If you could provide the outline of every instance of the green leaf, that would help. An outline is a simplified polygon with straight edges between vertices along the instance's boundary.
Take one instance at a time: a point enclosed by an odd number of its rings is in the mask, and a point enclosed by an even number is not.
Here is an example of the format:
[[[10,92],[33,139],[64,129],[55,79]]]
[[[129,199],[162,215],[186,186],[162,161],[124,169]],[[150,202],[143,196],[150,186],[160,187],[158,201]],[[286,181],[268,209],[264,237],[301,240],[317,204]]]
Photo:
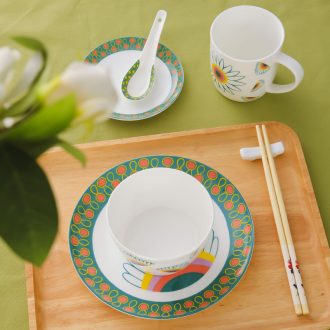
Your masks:
[[[57,222],[58,216],[54,197],[50,186],[46,176],[34,159],[20,150],[8,144],[2,144],[0,147],[0,178],[1,182],[0,197],[1,216],[0,223],[0,235],[9,246],[20,256],[36,265],[40,266],[45,259],[54,240],[57,230]]]
[[[29,142],[38,141],[48,139],[58,134],[68,127],[76,115],[75,100],[74,95],[69,95],[50,105],[44,106],[20,123],[9,132],[6,137],[7,140]]]
[[[84,154],[77,148],[66,141],[60,139],[56,137],[54,137],[47,140],[40,141],[26,144],[26,143],[14,145],[18,148],[24,151],[28,154],[34,158],[36,158],[44,152],[50,148],[56,145],[60,146],[64,150],[80,162],[82,166],[86,166],[86,158]]]
[[[24,151],[32,157],[36,159],[37,158],[43,153],[58,143],[58,141],[57,137],[52,137],[52,138],[45,140],[29,143],[24,143],[14,144],[17,148],[23,151]]]
[[[72,156],[75,158],[84,166],[86,165],[86,158],[84,154],[77,148],[74,146],[63,140],[58,140],[57,145],[58,145]]]
[[[19,44],[34,51],[39,51],[44,54],[48,53],[46,51],[45,45],[44,47],[43,43],[36,39],[24,36],[16,36],[12,37],[12,39]]]
[[[13,143],[15,147],[23,151],[35,159],[39,157],[39,156],[50,148],[56,145],[60,146],[64,150],[81,163],[82,167],[86,165],[86,158],[84,154],[77,148],[66,141],[62,140],[57,137],[53,137],[46,140],[29,143],[21,143],[17,144]]]

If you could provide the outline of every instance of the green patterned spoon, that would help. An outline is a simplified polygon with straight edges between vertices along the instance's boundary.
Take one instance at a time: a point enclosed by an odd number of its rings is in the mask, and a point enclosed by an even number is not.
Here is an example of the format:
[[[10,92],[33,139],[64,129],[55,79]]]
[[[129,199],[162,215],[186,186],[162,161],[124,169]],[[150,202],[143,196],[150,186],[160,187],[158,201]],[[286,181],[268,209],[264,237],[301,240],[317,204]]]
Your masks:
[[[159,10],[157,13],[145,45],[141,53],[140,59],[136,61],[123,78],[122,85],[122,93],[129,99],[134,100],[138,100],[142,99],[149,94],[153,86],[155,73],[154,64],[156,56],[157,48],[161,33],[166,19],[167,13],[163,10]]]

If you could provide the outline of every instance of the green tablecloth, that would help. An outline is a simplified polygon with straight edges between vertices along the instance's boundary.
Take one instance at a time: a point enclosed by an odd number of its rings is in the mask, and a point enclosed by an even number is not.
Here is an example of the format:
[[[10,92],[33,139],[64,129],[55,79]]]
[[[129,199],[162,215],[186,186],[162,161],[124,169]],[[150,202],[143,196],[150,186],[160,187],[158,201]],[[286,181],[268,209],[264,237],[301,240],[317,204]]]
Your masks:
[[[168,11],[168,17],[161,41],[175,51],[183,63],[185,74],[185,83],[182,94],[174,105],[162,114],[154,118],[139,122],[122,122],[110,121],[101,125],[93,135],[92,140],[110,139],[232,124],[265,120],[276,120],[287,124],[296,130],[301,140],[328,237],[330,237],[330,206],[328,194],[330,182],[330,155],[327,134],[330,130],[330,105],[328,80],[330,75],[330,46],[329,42],[330,28],[330,1],[326,0],[229,1],[221,0],[101,0],[92,1],[82,0],[59,0],[55,1],[35,0],[1,0],[0,5],[0,32],[2,37],[19,34],[26,34],[40,39],[45,42],[49,50],[53,73],[60,72],[71,60],[80,60],[93,48],[107,40],[120,36],[147,36],[150,25],[157,10],[162,8]],[[209,72],[209,29],[212,21],[217,14],[226,8],[241,4],[252,4],[261,6],[274,12],[282,21],[286,30],[286,39],[283,50],[301,63],[305,70],[305,77],[298,89],[291,93],[279,95],[267,95],[256,102],[241,104],[227,100],[217,93],[212,84]],[[28,325],[23,263],[0,240],[0,329],[26,330]],[[279,73],[278,82],[290,81],[290,74],[284,70]],[[79,142],[75,137],[71,135],[72,141]]]

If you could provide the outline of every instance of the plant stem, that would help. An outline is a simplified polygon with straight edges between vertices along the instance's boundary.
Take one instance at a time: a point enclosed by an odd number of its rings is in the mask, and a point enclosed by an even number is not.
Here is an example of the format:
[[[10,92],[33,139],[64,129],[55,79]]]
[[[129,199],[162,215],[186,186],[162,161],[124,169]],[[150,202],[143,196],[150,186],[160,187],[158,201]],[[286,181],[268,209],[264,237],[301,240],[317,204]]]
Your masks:
[[[61,76],[57,76],[49,82],[42,86],[37,93],[37,99],[38,97],[39,101],[44,102],[45,99],[53,92],[57,89],[60,84],[61,80]]]

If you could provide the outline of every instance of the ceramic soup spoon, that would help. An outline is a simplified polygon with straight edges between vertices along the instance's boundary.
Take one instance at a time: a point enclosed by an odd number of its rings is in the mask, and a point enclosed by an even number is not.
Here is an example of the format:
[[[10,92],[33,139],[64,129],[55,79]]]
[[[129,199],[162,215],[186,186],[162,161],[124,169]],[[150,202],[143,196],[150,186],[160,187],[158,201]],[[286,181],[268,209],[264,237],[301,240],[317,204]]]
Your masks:
[[[145,45],[141,53],[140,58],[136,61],[123,78],[122,85],[122,92],[128,99],[135,100],[140,100],[147,96],[151,90],[154,82],[154,77],[155,73],[154,66],[158,44],[167,14],[167,12],[163,10],[159,10],[157,13]]]

